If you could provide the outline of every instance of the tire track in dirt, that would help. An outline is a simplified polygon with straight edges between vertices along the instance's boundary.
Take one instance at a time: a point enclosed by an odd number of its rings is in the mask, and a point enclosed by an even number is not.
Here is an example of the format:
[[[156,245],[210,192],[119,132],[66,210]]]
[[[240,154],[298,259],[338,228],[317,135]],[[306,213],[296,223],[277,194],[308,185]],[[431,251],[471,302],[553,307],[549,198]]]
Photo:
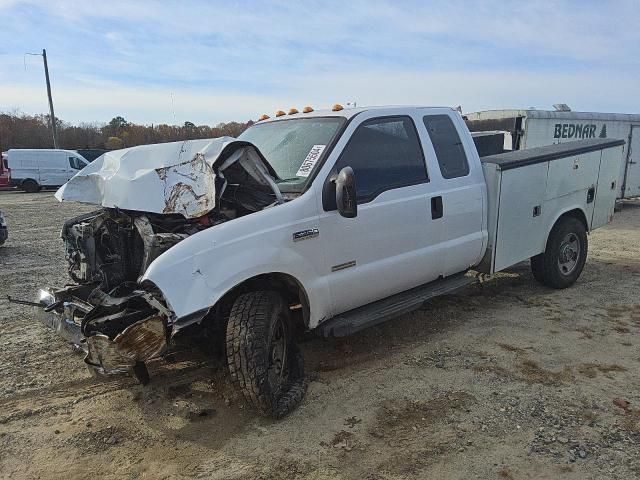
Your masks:
[[[125,390],[138,385],[137,381],[131,377],[122,376],[97,378],[92,377],[60,383],[48,387],[28,390],[0,400],[0,411],[4,413],[0,418],[0,424],[8,423],[19,419],[44,414],[56,409],[63,409],[80,401],[92,399],[120,390]],[[198,380],[202,378],[206,368],[202,363],[187,362],[180,364],[173,364],[168,368],[164,367],[162,371],[158,371],[158,367],[149,366],[153,375],[152,381],[155,388],[166,388]]]

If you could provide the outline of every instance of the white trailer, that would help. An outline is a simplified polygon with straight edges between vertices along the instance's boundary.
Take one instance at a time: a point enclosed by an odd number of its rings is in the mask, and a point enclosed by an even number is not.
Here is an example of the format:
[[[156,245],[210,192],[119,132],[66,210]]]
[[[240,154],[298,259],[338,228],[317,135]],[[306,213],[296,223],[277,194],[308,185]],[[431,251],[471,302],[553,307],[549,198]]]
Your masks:
[[[510,136],[512,150],[519,150],[584,139],[600,138],[623,139],[626,143],[622,150],[622,160],[617,185],[618,190],[617,199],[640,197],[640,114],[595,113],[566,111],[552,111],[529,109],[521,110],[490,110],[470,113],[463,115],[470,132],[485,132],[498,130],[508,132]]]

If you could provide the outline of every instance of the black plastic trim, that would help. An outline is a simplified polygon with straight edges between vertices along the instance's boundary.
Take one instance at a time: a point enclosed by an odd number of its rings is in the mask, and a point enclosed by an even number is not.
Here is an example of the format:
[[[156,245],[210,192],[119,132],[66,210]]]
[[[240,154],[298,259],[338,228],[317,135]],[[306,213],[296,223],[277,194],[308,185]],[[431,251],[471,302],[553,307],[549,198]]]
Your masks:
[[[515,151],[480,158],[482,163],[492,163],[498,165],[501,170],[507,170],[572,156],[624,145],[626,142],[621,139],[589,139],[587,140],[581,140]]]

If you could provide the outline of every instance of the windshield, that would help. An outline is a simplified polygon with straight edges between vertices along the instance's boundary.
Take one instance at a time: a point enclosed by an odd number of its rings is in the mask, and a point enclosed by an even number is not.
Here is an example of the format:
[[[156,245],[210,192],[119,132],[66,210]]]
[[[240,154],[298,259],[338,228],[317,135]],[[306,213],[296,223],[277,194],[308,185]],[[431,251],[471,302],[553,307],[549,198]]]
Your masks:
[[[259,149],[280,178],[278,184],[283,191],[291,190],[295,191],[301,189],[321,157],[323,152],[337,133],[340,127],[346,120],[342,117],[310,117],[272,122],[254,125],[238,137],[239,140],[251,142]]]

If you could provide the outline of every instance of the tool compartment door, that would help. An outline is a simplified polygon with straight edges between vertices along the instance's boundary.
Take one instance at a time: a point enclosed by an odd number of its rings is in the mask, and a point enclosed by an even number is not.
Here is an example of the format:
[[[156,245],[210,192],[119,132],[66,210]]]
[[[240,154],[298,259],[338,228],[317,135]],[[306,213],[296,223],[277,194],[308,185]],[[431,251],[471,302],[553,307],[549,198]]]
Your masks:
[[[573,194],[577,192],[584,192],[585,198],[589,189],[596,186],[600,164],[601,151],[596,151],[558,159],[549,162],[549,169],[547,187],[545,199],[548,201],[560,197]]]
[[[500,184],[499,201],[497,216],[497,225],[495,236],[493,271],[499,271],[527,259],[543,250],[546,239],[542,211],[547,181],[548,162],[546,162],[503,171]]]

